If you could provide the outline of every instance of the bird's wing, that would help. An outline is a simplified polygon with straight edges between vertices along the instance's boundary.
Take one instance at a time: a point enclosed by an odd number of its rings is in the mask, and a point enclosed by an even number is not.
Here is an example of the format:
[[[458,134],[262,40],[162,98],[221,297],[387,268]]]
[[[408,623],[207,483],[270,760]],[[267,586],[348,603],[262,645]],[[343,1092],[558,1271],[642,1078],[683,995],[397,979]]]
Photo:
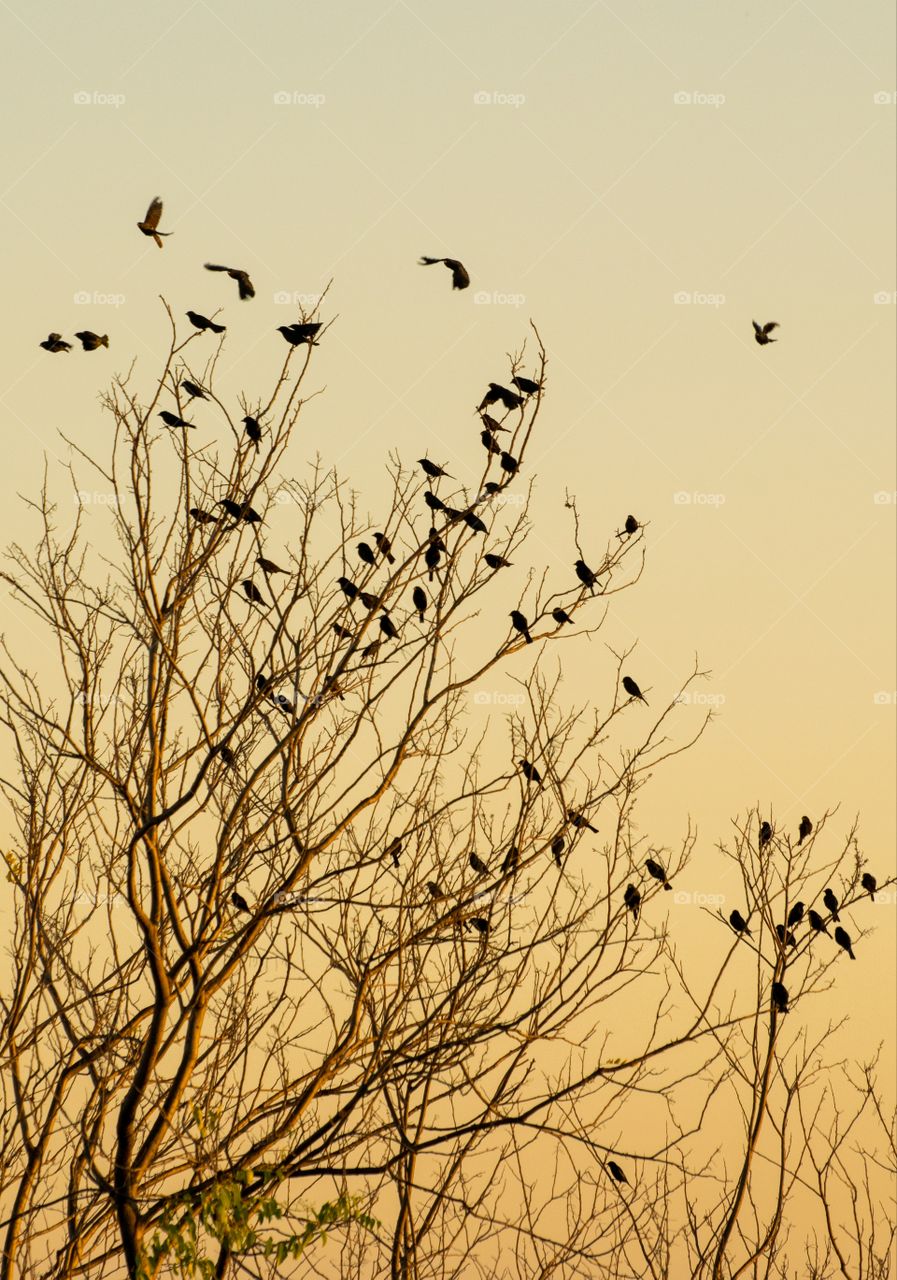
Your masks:
[[[57,333],[49,333],[47,340],[49,342],[55,342],[61,340],[61,334]]]
[[[216,272],[229,272],[231,269],[223,265],[204,263],[205,269]]]
[[[453,284],[455,288],[462,289],[468,287],[470,283],[470,277],[465,267],[460,262],[453,260],[446,260],[446,265],[451,267],[453,276]]]
[[[422,256],[419,260],[419,265],[433,265],[445,261],[445,259]]]
[[[163,203],[159,197],[154,197],[149,206],[146,212],[144,220],[144,225],[148,230],[153,230],[157,227],[160,220],[163,208]]]
[[[763,326],[762,333],[767,334],[779,326],[778,322],[769,322]]]
[[[753,327],[756,334],[760,334],[764,331],[758,323],[754,320],[752,320]]]
[[[231,273],[232,277],[237,280],[239,288],[239,297],[244,300],[255,296],[255,289],[246,271],[239,270]]]

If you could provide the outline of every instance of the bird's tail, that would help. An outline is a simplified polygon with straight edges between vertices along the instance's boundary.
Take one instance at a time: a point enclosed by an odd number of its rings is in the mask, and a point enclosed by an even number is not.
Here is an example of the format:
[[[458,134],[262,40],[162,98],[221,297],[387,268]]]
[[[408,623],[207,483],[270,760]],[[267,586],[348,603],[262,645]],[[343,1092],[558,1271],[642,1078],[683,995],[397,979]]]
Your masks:
[[[216,324],[210,321],[209,326],[213,332],[217,333],[221,333],[226,330],[226,326]]]
[[[442,261],[442,259],[422,256],[419,261],[419,265],[431,265],[436,264]]]
[[[102,345],[108,348],[109,346],[109,342],[108,335],[102,335],[99,340]]]
[[[665,881],[663,886],[665,891],[671,891],[672,889],[672,885],[667,881]]]

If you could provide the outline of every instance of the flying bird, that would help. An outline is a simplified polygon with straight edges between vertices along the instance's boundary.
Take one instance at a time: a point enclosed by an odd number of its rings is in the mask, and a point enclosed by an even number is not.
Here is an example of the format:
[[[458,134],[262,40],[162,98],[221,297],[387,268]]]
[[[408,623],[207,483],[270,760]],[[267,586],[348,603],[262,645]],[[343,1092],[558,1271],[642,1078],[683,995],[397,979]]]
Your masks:
[[[785,926],[777,923],[775,930],[782,947],[788,946],[792,948],[796,947],[796,941],[794,935],[790,930],[786,930]]]
[[[628,676],[623,676],[622,683],[624,689],[632,698],[641,700],[646,705],[648,705],[638,685],[634,679]]]
[[[488,875],[489,871],[488,867],[478,856],[474,851],[469,856],[469,863],[472,869],[479,875]]]
[[[631,912],[636,923],[638,918],[641,901],[641,895],[637,888],[631,882],[627,887],[624,893],[624,903]]]
[[[877,888],[877,882],[876,878],[872,873],[865,872],[861,879],[861,885],[869,894],[870,898],[874,901],[874,895]]]
[[[755,340],[759,345],[765,345],[771,342],[775,342],[778,340],[769,336],[772,330],[779,327],[778,322],[769,322],[761,326],[756,322],[752,320]]]
[[[628,1185],[628,1179],[620,1166],[614,1160],[609,1160],[606,1166],[611,1175],[616,1182]]]
[[[760,852],[771,841],[773,834],[773,830],[769,821],[763,821],[760,826],[759,833],[759,846]]]
[[[290,572],[282,568],[272,561],[260,555],[255,561],[266,576],[279,573],[287,575]]]
[[[787,924],[789,927],[798,925],[803,919],[805,908],[805,904],[801,901],[797,901],[789,912],[787,918]]]
[[[369,565],[373,566],[376,562],[376,557],[374,552],[367,542],[360,542],[357,547],[357,552],[361,560]]]
[[[237,891],[233,891],[231,895],[231,902],[236,909],[244,913],[251,914],[251,910],[245,898]]]
[[[749,937],[753,937],[747,923],[737,909],[730,914],[729,921],[734,930],[739,934],[744,933]]]
[[[834,937],[837,944],[854,960],[855,958],[852,948],[852,941],[849,935],[843,927],[840,926],[836,928]]]
[[[599,830],[593,826],[582,813],[570,809],[567,813],[567,819],[576,830],[585,829],[597,834]]]
[[[412,600],[415,608],[418,612],[419,621],[423,623],[425,619],[424,617],[428,602],[426,594],[422,587],[416,586],[412,593]]]
[[[800,820],[798,835],[799,834],[798,846],[802,844],[804,840],[810,835],[813,829],[813,825],[809,817],[805,815]]]
[[[831,888],[827,887],[823,896],[823,902],[830,914],[833,922],[839,922],[840,918],[838,912],[838,899]]]
[[[495,553],[486,553],[483,558],[489,567],[495,571],[503,567],[511,567],[511,563],[501,556]]]
[[[524,637],[527,643],[533,643],[526,618],[519,610],[514,610],[509,615],[514,629]]]
[[[201,314],[189,309],[186,313],[192,324],[200,331],[210,330],[216,333],[221,333],[225,332],[226,326],[218,324]]]
[[[821,932],[831,936],[821,916],[814,909],[810,909],[808,913],[808,918],[810,926],[817,932]]]
[[[244,592],[251,603],[264,605],[265,602],[260,592],[251,579],[246,579],[241,582]]]
[[[252,299],[255,295],[255,290],[248,274],[245,270],[232,268],[220,265],[205,263],[205,269],[215,272],[224,272],[238,284],[239,296],[241,300]]]
[[[159,412],[159,415],[168,426],[173,428],[178,427],[195,429],[194,424],[188,422],[170,411],[165,410]]]
[[[309,343],[317,345],[314,341],[316,335],[323,325],[319,322],[312,322],[308,323],[298,323],[287,326],[278,326],[277,329],[292,346],[297,346],[303,343]]]
[[[252,441],[257,451],[262,437],[262,432],[261,427],[257,419],[248,415],[242,418],[244,424],[247,437]]]
[[[158,225],[163,209],[162,200],[157,196],[151,202],[142,221],[137,223],[138,227],[145,236],[152,236],[159,248],[163,248],[161,236],[167,236],[173,233],[158,231]]]
[[[518,390],[526,395],[533,395],[539,392],[542,388],[542,384],[524,377],[514,376],[511,380],[513,384]]]
[[[645,863],[646,868],[651,876],[661,882],[665,890],[672,890],[672,885],[668,880],[664,867],[653,859],[649,858]]]
[[[208,399],[203,389],[197,384],[188,379],[183,379],[179,385],[185,391],[193,398]]]
[[[453,290],[462,290],[468,287],[470,283],[470,278],[468,272],[460,261],[450,258],[434,258],[422,256],[419,261],[419,265],[431,265],[442,263],[452,272],[452,284]]]
[[[63,340],[61,334],[57,333],[50,333],[47,338],[39,344],[42,348],[52,353],[66,352],[71,350],[71,344]]]
[[[381,532],[374,532],[373,536],[375,544],[379,553],[385,558],[389,564],[395,564],[395,558],[391,551],[392,545],[390,539]]]
[[[482,413],[483,410],[496,403],[500,403],[508,410],[520,408],[523,403],[523,397],[496,383],[490,381],[489,388],[478,407],[478,412]]]
[[[74,336],[80,340],[84,351],[92,351],[98,349],[100,346],[109,347],[109,342],[108,335],[99,335],[90,331],[77,331]]]
[[[778,1011],[784,1014],[789,1012],[788,1006],[789,996],[787,989],[778,981],[773,981],[771,988],[771,996],[773,1003]]]
[[[567,612],[559,607],[552,609],[552,618],[561,626],[566,623],[567,624],[573,625],[573,620]]]
[[[418,462],[425,474],[431,479],[446,478],[451,478],[445,470],[431,461],[427,458],[420,458]]]
[[[578,578],[582,584],[591,590],[599,580],[597,576],[582,559],[578,559],[575,563],[575,570]]]
[[[524,776],[528,781],[533,782],[539,785],[542,783],[542,777],[537,768],[530,762],[524,758],[518,762]]]

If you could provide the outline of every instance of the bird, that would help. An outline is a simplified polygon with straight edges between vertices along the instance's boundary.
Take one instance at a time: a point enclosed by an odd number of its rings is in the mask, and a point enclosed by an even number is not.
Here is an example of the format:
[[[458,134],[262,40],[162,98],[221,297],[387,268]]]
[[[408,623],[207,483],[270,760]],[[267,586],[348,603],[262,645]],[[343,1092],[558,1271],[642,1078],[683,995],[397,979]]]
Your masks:
[[[485,483],[483,493],[477,501],[483,501],[494,496],[501,491],[502,486],[499,482],[490,481]]]
[[[482,935],[485,936],[489,930],[489,923],[485,918],[479,917],[470,917],[466,923],[468,923]]]
[[[577,576],[582,583],[591,590],[599,580],[597,576],[582,559],[578,559],[575,563],[575,569]]]
[[[491,433],[487,430],[481,431],[481,442],[490,455],[501,455],[502,451],[500,446],[496,441]]]
[[[563,835],[560,835],[555,838],[550,847],[553,858],[559,870],[562,869],[562,856],[565,846],[565,839]]]
[[[271,682],[271,678],[267,677],[262,673],[260,673],[256,676],[255,685],[260,692],[265,693],[270,697],[271,697],[269,690]]]
[[[144,235],[152,237],[160,249],[163,247],[161,236],[167,236],[173,233],[158,231],[158,225],[163,209],[163,204],[161,198],[157,196],[150,203],[142,222],[136,224]]]
[[[179,416],[166,410],[159,411],[159,415],[168,426],[173,428],[178,427],[195,429],[194,424],[189,423]]]
[[[567,624],[573,625],[573,620],[567,612],[559,607],[552,609],[552,617],[558,624],[560,626],[566,623]]]
[[[500,467],[509,475],[515,475],[519,467],[518,461],[506,451],[502,451],[500,455]]]
[[[844,928],[840,926],[836,928],[834,938],[837,944],[854,960],[855,958],[852,948],[852,941],[850,936]]]
[[[376,638],[361,650],[361,659],[362,663],[372,661],[378,653],[382,643],[381,638]]]
[[[790,930],[786,930],[785,926],[781,924],[776,924],[775,929],[776,933],[782,946],[796,947],[796,941],[793,934]]]
[[[609,1160],[606,1166],[612,1177],[616,1182],[628,1185],[628,1179],[619,1164],[612,1160]]]
[[[338,584],[349,602],[351,602],[358,596],[359,592],[357,586],[353,583],[346,576],[341,576],[338,580]]]
[[[248,415],[243,417],[242,422],[244,423],[246,435],[253,442],[257,451],[262,435],[261,427],[257,419]]]
[[[462,290],[467,288],[471,282],[468,272],[460,261],[450,258],[434,258],[422,256],[419,261],[419,265],[431,265],[442,263],[452,272],[452,290]]]
[[[501,867],[502,873],[512,872],[516,870],[519,860],[519,847],[513,844],[508,850],[502,862]]]
[[[635,680],[629,676],[624,676],[622,680],[622,684],[625,691],[633,698],[641,700],[646,705],[648,705],[646,700]]]
[[[467,526],[475,532],[487,534],[487,526],[476,514],[471,511],[466,511],[462,513],[462,517]]]
[[[671,890],[672,886],[667,877],[666,872],[662,865],[650,858],[645,861],[646,868],[651,876],[661,882],[665,890]]]
[[[431,895],[434,900],[443,898],[445,895],[439,884],[434,881],[430,880],[427,883],[427,887]]]
[[[511,563],[501,556],[495,553],[485,553],[484,558],[485,562],[491,569],[496,570],[505,567],[511,567]]]
[[[342,626],[338,623],[333,623],[332,628],[338,637],[342,639],[351,639],[353,634],[352,631]]]
[[[484,396],[478,408],[478,413],[493,404],[500,402],[508,410],[520,408],[523,403],[523,397],[496,383],[490,381],[489,389]]]
[[[810,835],[813,829],[813,825],[809,817],[805,815],[800,819],[798,846],[802,844],[804,840]]]
[[[71,350],[71,344],[63,340],[61,334],[57,333],[50,333],[46,340],[42,341],[39,345],[46,350],[53,353],[67,352]]]
[[[442,552],[441,547],[441,540],[435,541],[431,539],[426,550],[424,559],[428,570],[428,581],[433,582],[434,573],[438,566],[440,561]]]
[[[744,933],[749,937],[753,937],[747,923],[737,909],[730,914],[729,921],[734,930],[738,933]]]
[[[190,507],[188,514],[194,518],[198,523],[202,525],[219,522],[219,517],[207,512],[200,508],[196,507]]]
[[[389,564],[395,564],[395,557],[391,552],[392,545],[390,539],[381,532],[374,532],[373,536],[375,544],[379,553],[386,559]]]
[[[258,556],[255,561],[263,572],[267,575],[275,574],[279,573],[288,575],[288,571],[279,566],[274,562],[262,556]]]
[[[838,912],[838,899],[831,888],[827,887],[823,895],[823,902],[830,914],[833,922],[839,922],[840,918]]]
[[[266,604],[260,592],[251,579],[246,579],[241,582],[244,592],[251,603],[256,603],[262,605]]]
[[[537,768],[531,762],[524,758],[518,762],[524,776],[528,781],[536,783],[538,785],[542,783],[542,777]]]
[[[808,918],[810,926],[817,932],[821,932],[831,936],[821,916],[814,909],[810,909],[808,913]]]
[[[219,744],[215,749],[226,766],[232,766],[234,762],[234,752],[225,744]]]
[[[775,342],[778,340],[769,336],[772,330],[779,327],[778,322],[769,322],[761,326],[756,322],[752,320],[755,340],[759,345],[765,345],[771,342]]]
[[[634,515],[629,514],[626,519],[624,526],[625,533],[631,536],[637,532],[640,526],[638,521]]]
[[[238,284],[239,297],[242,301],[255,297],[255,290],[248,274],[245,270],[233,268],[215,264],[205,263],[205,269],[215,272],[224,272]]]
[[[486,431],[493,435],[499,432],[509,432],[509,428],[505,427],[492,417],[486,413],[478,410],[482,424]]]
[[[576,830],[585,829],[597,834],[599,830],[593,826],[582,813],[572,810],[567,810],[567,819]]]
[[[109,347],[109,342],[108,335],[99,335],[90,331],[77,331],[74,336],[80,340],[84,351],[92,351],[98,349],[100,346]]]
[[[641,901],[641,895],[637,888],[631,882],[627,887],[624,893],[624,903],[631,912],[636,923],[638,918]]]
[[[479,857],[475,852],[471,852],[469,856],[469,863],[472,869],[479,875],[488,875],[489,871],[488,867]]]
[[[295,713],[295,704],[283,694],[278,693],[274,697],[273,702],[287,715]]]
[[[526,618],[519,610],[511,610],[510,616],[513,628],[520,634],[523,635],[527,643],[533,643]]]
[[[768,821],[763,821],[760,826],[759,833],[759,849],[762,851],[765,846],[772,840],[773,832],[771,825]]]
[[[430,490],[426,490],[424,494],[424,500],[429,507],[434,511],[445,511],[445,504],[434,494]]]
[[[367,542],[360,542],[357,547],[357,552],[361,560],[369,565],[373,566],[376,562],[376,557],[374,552]]]
[[[534,381],[525,377],[513,376],[511,380],[513,384],[518,390],[526,395],[533,395],[542,390],[542,383]]]
[[[861,885],[869,894],[872,901],[874,901],[874,895],[877,888],[877,882],[876,878],[873,874],[866,872],[861,879]]]
[[[231,902],[236,909],[247,914],[251,914],[251,910],[245,898],[237,891],[231,892]]]
[[[281,332],[288,343],[293,346],[297,346],[303,343],[317,344],[314,341],[316,335],[322,326],[320,322],[310,323],[293,324],[289,326],[278,326],[277,331]]]
[[[379,597],[375,594],[364,591],[359,591],[357,596],[365,609],[372,610],[378,605]]]
[[[771,988],[771,996],[773,1003],[778,1011],[784,1014],[788,1012],[789,995],[787,990],[779,981],[773,981]]]
[[[235,520],[241,519],[245,522],[250,523],[262,523],[262,517],[251,506],[248,502],[238,503],[230,499],[224,499],[219,501],[218,505],[222,505],[227,513]]]
[[[395,837],[386,848],[383,856],[390,856],[395,867],[399,867],[399,855],[402,850],[402,839],[399,837]]]
[[[789,912],[787,918],[787,924],[789,927],[798,925],[803,919],[805,908],[805,904],[801,901],[797,901]]]
[[[208,399],[203,389],[192,381],[184,378],[179,385],[185,391],[193,398]]]
[[[425,611],[428,603],[426,594],[422,587],[416,586],[412,593],[412,600],[415,608],[418,612],[419,621],[423,624]]]
[[[216,333],[221,333],[225,332],[226,326],[218,324],[201,314],[194,311],[188,310],[186,313],[192,324],[200,331],[210,330]]]
[[[385,612],[379,620],[379,625],[381,630],[387,639],[398,639],[399,635],[398,631],[392,621]]]
[[[418,460],[418,463],[426,475],[431,479],[446,478],[452,478],[445,470],[425,457]]]

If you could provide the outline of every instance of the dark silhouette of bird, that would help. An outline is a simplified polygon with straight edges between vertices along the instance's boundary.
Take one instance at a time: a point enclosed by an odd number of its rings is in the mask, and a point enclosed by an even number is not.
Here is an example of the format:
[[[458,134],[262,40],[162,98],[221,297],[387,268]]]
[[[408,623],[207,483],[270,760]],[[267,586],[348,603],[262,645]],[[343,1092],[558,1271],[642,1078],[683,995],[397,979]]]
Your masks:
[[[255,297],[255,290],[248,274],[245,270],[232,268],[220,265],[205,263],[205,269],[215,272],[224,272],[238,284],[239,297],[242,301]]]
[[[500,467],[509,475],[515,475],[519,467],[518,461],[506,451],[502,451],[500,457]]]
[[[229,767],[233,765],[235,757],[233,751],[225,744],[219,744],[215,749],[225,765]]]
[[[502,451],[500,446],[488,430],[481,431],[481,442],[491,456],[501,455]]]
[[[242,418],[244,424],[247,437],[252,441],[257,451],[262,437],[262,432],[261,427],[257,419],[248,415]]]
[[[390,843],[384,851],[384,856],[390,856],[395,867],[399,867],[399,855],[402,851],[403,843],[401,837],[396,837]]]
[[[530,762],[523,757],[518,763],[524,776],[528,781],[533,782],[539,785],[542,783],[542,777],[537,768]]]
[[[730,913],[729,921],[733,929],[739,934],[744,933],[749,937],[753,937],[747,923],[737,909]]]
[[[266,575],[270,575],[279,573],[289,575],[289,571],[282,568],[272,561],[263,556],[257,556],[255,562]]]
[[[387,639],[398,639],[399,633],[392,621],[385,612],[380,618],[379,623],[380,628]]]
[[[625,533],[631,536],[637,532],[640,526],[638,521],[634,515],[629,514],[626,519],[624,526]]]
[[[357,547],[357,552],[361,560],[365,563],[372,566],[376,563],[376,557],[372,548],[365,542],[360,542]]]
[[[560,626],[567,624],[573,625],[573,620],[567,612],[559,607],[552,609],[552,617],[558,624]]]
[[[510,429],[504,426],[495,419],[486,413],[479,411],[481,421],[486,431],[493,435],[499,432],[503,432],[508,433]]]
[[[191,322],[198,330],[203,331],[210,330],[216,333],[222,333],[226,331],[226,326],[218,324],[201,314],[194,311],[189,310],[185,313]]]
[[[803,919],[805,909],[805,905],[802,901],[798,901],[793,906],[789,912],[787,918],[787,926],[792,927],[798,925]]]
[[[222,505],[227,513],[235,520],[242,520],[247,523],[262,523],[262,518],[248,502],[238,503],[230,499],[224,499],[219,501],[219,505]]]
[[[638,699],[647,705],[647,702],[638,685],[634,679],[628,676],[624,676],[622,680],[622,684],[625,691],[633,698]]]
[[[203,525],[215,523],[219,523],[219,517],[207,512],[202,509],[192,506],[189,510],[189,515],[193,517],[197,523]]]
[[[782,947],[788,946],[792,948],[796,947],[796,941],[794,935],[790,930],[786,930],[785,926],[781,924],[776,924],[775,930]]]
[[[800,819],[798,846],[802,844],[804,840],[810,835],[813,829],[813,825],[809,817],[805,815]]]
[[[629,883],[624,893],[624,903],[633,915],[633,919],[637,922],[641,903],[641,894],[634,884]]]
[[[442,262],[451,272],[452,276],[452,290],[462,290],[467,288],[471,282],[468,272],[460,261],[450,258],[434,258],[423,256],[419,260],[419,265],[434,265]]]
[[[430,509],[434,511],[445,511],[445,504],[434,494],[430,490],[426,490],[424,494],[424,500]]]
[[[80,340],[84,351],[93,351],[102,346],[108,348],[109,344],[108,335],[99,335],[90,331],[77,331],[74,336]]]
[[[787,990],[779,981],[773,981],[771,988],[771,998],[778,1012],[785,1014],[789,1012],[788,1004],[789,1000],[789,995]]]
[[[55,333],[50,333],[47,338],[39,344],[42,348],[52,353],[67,352],[71,350],[71,344],[63,340],[61,334]]]
[[[663,866],[653,859],[649,858],[645,863],[646,868],[651,876],[662,883],[665,890],[672,890],[672,885],[668,880],[666,872]]]
[[[426,594],[422,587],[416,586],[412,593],[412,600],[415,608],[418,612],[419,621],[423,624],[425,612],[428,602]]]
[[[598,833],[598,829],[594,827],[582,813],[568,809],[567,814],[567,819],[576,830],[586,829],[596,834]]]
[[[551,852],[558,869],[562,869],[562,856],[565,846],[565,839],[563,835],[560,835],[555,838],[550,847]]]
[[[286,714],[290,715],[295,713],[295,704],[283,694],[278,693],[274,697],[274,703]]]
[[[479,933],[484,936],[488,934],[489,928],[488,920],[481,917],[470,917],[466,923],[473,927]]]
[[[778,340],[769,336],[772,330],[779,327],[778,322],[769,322],[761,326],[756,322],[752,320],[755,340],[759,345],[765,345],[771,342],[775,342]]]
[[[337,623],[333,623],[332,628],[338,637],[342,639],[352,639],[353,632]]]
[[[428,571],[428,581],[432,582],[435,572],[438,567],[441,558],[442,552],[439,542],[431,540],[428,545],[424,558]]]
[[[771,824],[767,821],[762,821],[759,830],[759,849],[762,851],[765,846],[771,841],[773,834],[773,830]]]
[[[277,331],[281,332],[287,342],[294,347],[304,343],[310,343],[317,345],[314,340],[316,335],[323,325],[319,322],[311,323],[298,323],[287,326],[278,326]]]
[[[358,597],[364,608],[371,610],[375,608],[379,601],[379,597],[375,594],[364,591],[358,591]]]
[[[192,381],[184,378],[178,385],[193,398],[208,399],[203,389]]]
[[[195,429],[194,424],[188,422],[177,415],[166,410],[159,411],[159,415],[168,426],[173,428],[178,427]]]
[[[582,559],[578,559],[575,563],[575,570],[578,578],[583,585],[592,590],[596,584],[598,580],[597,576]]]
[[[513,628],[524,637],[527,643],[534,643],[530,634],[527,620],[523,614],[517,610],[511,610],[510,616]]]
[[[490,382],[489,389],[484,396],[478,408],[478,412],[482,413],[483,410],[494,404],[499,402],[508,410],[520,408],[523,403],[523,397],[496,383]]]
[[[467,511],[459,513],[469,528],[475,532],[485,534],[487,533],[487,526],[476,514],[471,511]]]
[[[265,693],[270,699],[271,695],[270,690],[271,678],[267,677],[262,673],[260,673],[256,676],[255,685],[260,692]]]
[[[874,901],[874,895],[877,889],[877,882],[876,878],[873,874],[866,872],[861,879],[861,885],[869,894],[870,898]]]
[[[502,484],[494,481],[489,481],[484,484],[483,496],[481,494],[479,501],[485,500],[494,496],[501,491]]]
[[[431,479],[446,478],[451,478],[445,470],[426,458],[420,458],[418,462],[425,474]]]
[[[338,584],[349,602],[352,602],[359,595],[358,588],[347,577],[341,576],[338,580]]]
[[[361,651],[361,661],[364,663],[371,661],[378,655],[383,639],[378,637],[364,647]]]
[[[160,249],[163,247],[161,236],[167,236],[173,233],[159,231],[158,226],[163,210],[162,200],[157,195],[151,202],[142,221],[136,224],[144,235],[152,237]]]
[[[501,556],[495,553],[485,553],[484,558],[485,562],[491,569],[496,570],[505,567],[511,567],[511,563]]]
[[[237,891],[233,891],[230,899],[233,906],[238,910],[244,913],[251,914],[251,910],[245,898]]]
[[[247,597],[252,603],[264,605],[265,602],[260,592],[250,578],[242,581],[241,585]]]
[[[853,961],[855,956],[852,949],[852,941],[850,936],[844,928],[840,926],[835,929],[834,939],[839,946],[845,951]]]
[[[808,920],[811,927],[817,932],[825,933],[826,935],[831,936],[822,917],[813,909],[808,910]]]
[[[611,1175],[616,1182],[628,1185],[628,1180],[625,1174],[619,1165],[614,1160],[609,1160],[606,1166]]]
[[[427,887],[431,895],[434,900],[445,897],[445,894],[439,885],[439,884],[434,881],[430,880],[427,883]]]
[[[519,847],[512,844],[509,848],[502,862],[501,867],[502,873],[508,873],[516,870],[519,860]]]
[[[542,383],[534,381],[525,377],[515,376],[511,380],[513,385],[521,392],[528,396],[538,393],[542,388]]]
[[[833,921],[839,922],[840,918],[838,912],[838,899],[831,888],[827,887],[823,895],[823,902],[830,914]]]
[[[469,856],[469,863],[472,869],[479,875],[488,875],[489,871],[488,867],[479,857],[475,852],[471,852]]]
[[[391,552],[392,545],[390,539],[381,532],[374,532],[373,536],[375,544],[380,555],[384,557],[390,565],[395,563],[395,557]]]

